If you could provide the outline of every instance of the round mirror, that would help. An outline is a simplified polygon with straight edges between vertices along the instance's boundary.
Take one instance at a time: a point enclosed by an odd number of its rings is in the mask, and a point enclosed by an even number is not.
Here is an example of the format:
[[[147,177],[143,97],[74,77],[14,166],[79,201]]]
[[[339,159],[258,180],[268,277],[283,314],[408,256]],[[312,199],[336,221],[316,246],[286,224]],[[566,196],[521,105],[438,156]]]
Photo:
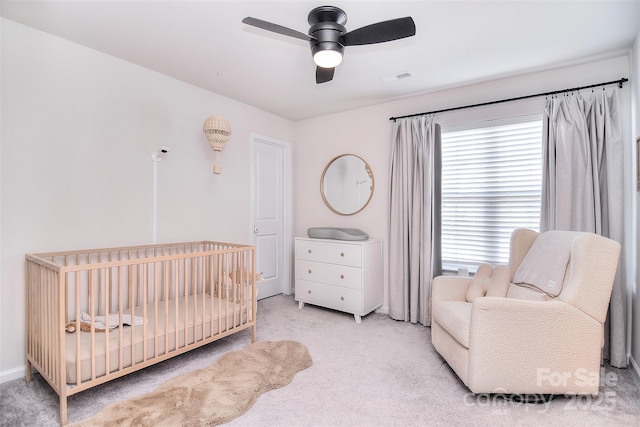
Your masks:
[[[347,154],[336,157],[330,161],[324,170],[321,179],[321,192],[323,199],[328,207],[333,211],[342,215],[352,215],[361,211],[368,204],[372,197],[374,189],[374,179],[372,171],[369,165],[361,158],[355,155]]]

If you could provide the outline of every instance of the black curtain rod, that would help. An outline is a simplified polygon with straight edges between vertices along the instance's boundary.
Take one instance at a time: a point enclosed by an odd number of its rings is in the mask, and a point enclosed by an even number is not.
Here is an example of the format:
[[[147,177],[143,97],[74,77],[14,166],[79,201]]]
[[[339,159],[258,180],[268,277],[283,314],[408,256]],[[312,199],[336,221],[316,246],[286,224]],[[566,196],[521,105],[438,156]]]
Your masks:
[[[527,99],[536,97],[547,96],[593,88],[614,84],[618,84],[621,89],[623,84],[629,80],[626,78],[621,78],[621,79],[602,83],[568,89],[561,90],[518,97],[470,105],[455,107],[428,112],[420,113],[388,118],[394,122],[399,119],[439,113],[463,109],[484,106]]]

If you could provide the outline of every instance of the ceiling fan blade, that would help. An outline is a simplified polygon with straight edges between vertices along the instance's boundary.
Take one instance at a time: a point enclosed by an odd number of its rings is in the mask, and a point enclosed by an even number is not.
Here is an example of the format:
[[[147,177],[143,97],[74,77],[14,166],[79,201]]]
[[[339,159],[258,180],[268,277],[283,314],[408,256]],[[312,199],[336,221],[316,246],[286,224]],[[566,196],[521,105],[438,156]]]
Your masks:
[[[414,21],[411,17],[404,17],[372,24],[349,32],[344,34],[340,37],[341,43],[345,46],[374,44],[391,41],[413,36],[417,33]]]
[[[242,20],[243,23],[259,28],[276,33],[283,35],[300,39],[306,41],[310,41],[314,39],[308,35],[298,31],[276,24],[255,18],[247,17]]]
[[[319,84],[328,82],[332,80],[334,75],[335,68],[330,68],[316,67],[316,83]]]

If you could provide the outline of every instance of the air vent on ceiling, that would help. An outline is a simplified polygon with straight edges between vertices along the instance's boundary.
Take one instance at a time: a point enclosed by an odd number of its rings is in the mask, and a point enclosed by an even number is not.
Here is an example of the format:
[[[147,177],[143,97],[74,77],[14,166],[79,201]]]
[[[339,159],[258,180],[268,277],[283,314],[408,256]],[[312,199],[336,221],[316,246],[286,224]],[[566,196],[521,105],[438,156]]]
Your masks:
[[[387,83],[398,80],[409,78],[413,76],[413,72],[408,71],[388,76],[380,77],[381,82]]]

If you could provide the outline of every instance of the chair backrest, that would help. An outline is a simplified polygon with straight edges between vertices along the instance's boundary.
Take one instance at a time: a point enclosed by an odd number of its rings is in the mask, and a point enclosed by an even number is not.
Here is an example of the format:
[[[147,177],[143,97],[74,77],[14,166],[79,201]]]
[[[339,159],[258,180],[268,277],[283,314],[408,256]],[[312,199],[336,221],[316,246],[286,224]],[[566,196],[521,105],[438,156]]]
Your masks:
[[[618,260],[621,246],[618,242],[592,233],[575,232],[572,236],[570,257],[560,294],[555,299],[569,303],[602,323],[605,321],[613,284],[618,264]],[[535,231],[524,229],[515,229],[511,237],[510,258],[509,262],[510,272],[510,280],[512,283],[517,270],[539,234]],[[554,233],[554,231],[548,231],[545,233]]]

